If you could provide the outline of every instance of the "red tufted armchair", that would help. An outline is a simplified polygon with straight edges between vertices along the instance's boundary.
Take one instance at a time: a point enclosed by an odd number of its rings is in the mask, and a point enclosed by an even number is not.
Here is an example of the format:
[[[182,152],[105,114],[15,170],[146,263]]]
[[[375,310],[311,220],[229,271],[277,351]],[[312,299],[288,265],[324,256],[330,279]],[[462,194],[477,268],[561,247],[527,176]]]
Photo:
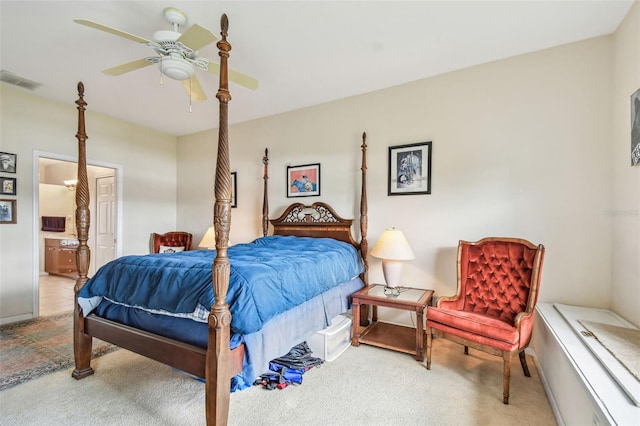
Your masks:
[[[426,318],[427,348],[427,370],[431,365],[432,333],[464,345],[465,354],[468,354],[468,346],[502,357],[504,361],[503,386],[503,403],[508,405],[511,362],[513,355],[518,354],[525,376],[530,377],[524,350],[528,346],[532,333],[535,306],[537,299],[541,271],[545,249],[543,245],[536,246],[528,241],[514,238],[485,238],[477,242],[460,241],[458,246],[457,267],[457,295],[450,297],[441,297],[434,307],[428,307]]]
[[[186,251],[191,250],[192,238],[192,233],[178,231],[174,232],[168,232],[164,234],[151,233],[151,245],[152,253],[159,253],[161,246],[170,247],[182,247]]]

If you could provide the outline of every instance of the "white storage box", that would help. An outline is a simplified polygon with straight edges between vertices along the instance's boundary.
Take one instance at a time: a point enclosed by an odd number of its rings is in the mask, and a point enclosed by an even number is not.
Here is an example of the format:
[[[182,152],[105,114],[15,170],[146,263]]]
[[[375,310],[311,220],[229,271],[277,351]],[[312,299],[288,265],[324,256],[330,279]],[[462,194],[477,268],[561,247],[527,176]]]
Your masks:
[[[329,327],[316,333],[307,340],[309,346],[313,353],[312,356],[320,358],[326,361],[333,361],[349,347],[351,339],[351,326],[352,322],[350,318],[342,315],[337,315],[332,321]]]

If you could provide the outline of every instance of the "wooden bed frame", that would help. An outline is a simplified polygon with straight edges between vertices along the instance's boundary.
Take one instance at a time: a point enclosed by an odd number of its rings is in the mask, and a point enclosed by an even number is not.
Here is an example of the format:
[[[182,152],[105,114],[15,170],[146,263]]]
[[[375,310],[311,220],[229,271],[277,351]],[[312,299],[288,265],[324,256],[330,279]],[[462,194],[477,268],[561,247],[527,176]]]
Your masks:
[[[231,315],[226,300],[230,274],[230,264],[227,256],[231,211],[231,179],[228,134],[228,104],[231,99],[228,88],[228,59],[231,46],[227,40],[228,24],[227,16],[223,14],[221,18],[221,40],[217,43],[220,59],[220,85],[216,96],[219,101],[219,132],[215,182],[215,201],[213,219],[216,235],[216,247],[217,253],[212,266],[213,287],[215,298],[208,321],[208,347],[205,349],[150,333],[90,314],[85,318],[77,302],[78,293],[88,279],[90,252],[87,242],[90,223],[89,204],[89,192],[86,163],[86,144],[84,86],[82,82],[78,83],[78,99],[76,103],[78,111],[78,181],[76,195],[76,223],[79,243],[76,256],[79,275],[74,290],[76,300],[74,312],[74,351],[75,367],[71,376],[78,380],[92,375],[95,371],[90,367],[93,337],[100,339],[205,379],[206,399],[206,425],[227,425],[228,416],[231,378],[242,370],[244,344],[230,351],[230,331]],[[351,220],[341,219],[331,207],[323,203],[316,203],[311,206],[292,204],[280,218],[271,221],[276,235],[291,235],[333,238],[351,243],[360,250],[366,268],[367,238],[366,155],[366,134],[362,134],[362,186],[360,212],[361,242],[357,243],[351,236]],[[268,173],[268,151],[264,151],[264,168],[263,234],[267,235],[269,222],[267,189]]]

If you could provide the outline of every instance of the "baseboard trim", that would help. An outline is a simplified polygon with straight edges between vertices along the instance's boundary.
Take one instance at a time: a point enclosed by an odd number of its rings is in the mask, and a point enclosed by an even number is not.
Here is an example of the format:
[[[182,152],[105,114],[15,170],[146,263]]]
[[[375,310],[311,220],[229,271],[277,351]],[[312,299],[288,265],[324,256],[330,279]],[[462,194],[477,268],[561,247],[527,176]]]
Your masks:
[[[35,318],[35,317],[32,312],[28,314],[24,314],[16,316],[8,317],[4,318],[0,318],[0,325],[2,325],[20,321],[29,320]]]

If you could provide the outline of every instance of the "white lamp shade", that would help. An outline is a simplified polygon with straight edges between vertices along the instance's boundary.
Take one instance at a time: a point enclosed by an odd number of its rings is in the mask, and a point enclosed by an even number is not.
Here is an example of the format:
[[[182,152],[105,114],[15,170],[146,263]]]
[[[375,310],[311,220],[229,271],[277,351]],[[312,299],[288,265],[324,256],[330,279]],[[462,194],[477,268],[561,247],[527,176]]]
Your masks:
[[[209,227],[202,239],[198,245],[199,248],[206,249],[216,249],[215,231],[214,227]],[[228,242],[229,247],[233,244],[230,238]]]
[[[390,229],[386,229],[371,252],[371,255],[377,258],[389,260],[411,260],[416,258],[402,231],[395,228]]]
[[[209,227],[199,244],[198,247],[204,249],[215,249],[215,232],[214,227]]]
[[[395,288],[399,286],[403,264],[401,263],[405,260],[413,260],[415,256],[404,235],[401,230],[393,228],[391,229],[386,229],[371,252],[372,256],[382,259],[382,267],[385,280],[387,287]]]

